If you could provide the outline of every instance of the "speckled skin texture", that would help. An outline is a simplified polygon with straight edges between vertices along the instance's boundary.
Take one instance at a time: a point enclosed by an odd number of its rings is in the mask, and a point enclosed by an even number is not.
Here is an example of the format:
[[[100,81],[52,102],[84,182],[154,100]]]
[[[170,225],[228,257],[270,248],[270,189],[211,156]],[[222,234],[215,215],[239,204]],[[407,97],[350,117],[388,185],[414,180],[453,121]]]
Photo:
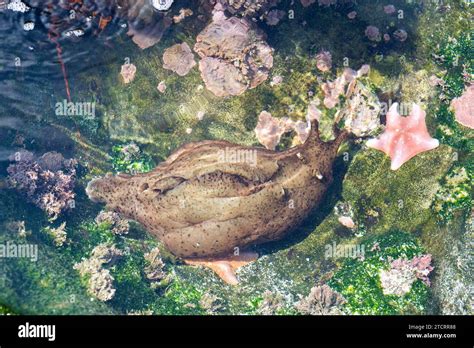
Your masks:
[[[248,246],[280,239],[300,223],[320,202],[333,180],[332,167],[339,146],[348,134],[339,131],[335,140],[331,142],[320,141],[316,122],[306,143],[283,152],[277,152],[259,148],[244,147],[224,141],[204,141],[184,145],[151,172],[133,176],[122,175],[105,177],[91,181],[87,188],[88,195],[93,201],[106,203],[108,209],[118,212],[127,218],[138,221],[151,233],[161,240],[172,253],[182,258],[193,258],[214,257],[234,252],[236,248],[243,249]],[[253,163],[242,161],[238,163],[222,160],[222,150],[255,151],[257,162]]]

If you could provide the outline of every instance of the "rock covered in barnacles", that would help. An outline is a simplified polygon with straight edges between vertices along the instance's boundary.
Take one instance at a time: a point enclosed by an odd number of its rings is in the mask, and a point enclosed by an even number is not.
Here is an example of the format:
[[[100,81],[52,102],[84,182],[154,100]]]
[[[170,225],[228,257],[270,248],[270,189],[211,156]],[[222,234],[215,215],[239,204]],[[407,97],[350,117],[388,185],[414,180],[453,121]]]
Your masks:
[[[74,201],[75,197],[74,188],[75,183],[77,162],[73,159],[66,160],[60,153],[54,152],[49,152],[36,159],[32,153],[27,151],[21,151],[16,153],[9,158],[13,163],[7,168],[9,185],[25,196],[27,200],[46,212],[53,221],[64,211],[71,209],[75,206]]]
[[[181,76],[187,75],[192,68],[197,64],[194,59],[194,55],[191,50],[187,43],[182,43],[180,44],[176,44],[172,46],[165,50],[163,57],[163,68],[171,70]]]
[[[426,112],[418,105],[413,103],[411,112],[409,116],[405,117],[400,116],[398,112],[398,103],[394,103],[391,107],[387,115],[387,124],[384,132],[378,139],[371,139],[367,142],[367,146],[384,152],[391,157],[391,170],[398,170],[403,164],[420,153],[431,150],[439,146],[439,141],[431,137],[427,129],[425,121]]]
[[[453,99],[450,106],[454,109],[456,121],[464,126],[469,128],[474,129],[474,84],[468,87],[460,97]]]
[[[254,88],[266,80],[273,65],[273,50],[264,40],[264,34],[256,28],[252,22],[245,18],[225,17],[222,11],[216,11],[212,21],[197,37],[194,49],[201,58],[199,66],[201,74],[207,88],[217,96],[231,96],[240,95],[250,88]]]
[[[89,286],[88,290],[90,294],[97,298],[99,300],[104,302],[110,300],[114,297],[116,290],[113,286],[114,279],[109,270],[107,269],[101,269],[96,272],[93,272],[90,276],[89,282]]]
[[[234,95],[234,96],[243,94],[247,89],[247,82],[239,70],[235,66],[217,58],[207,57],[201,60],[199,66],[202,77],[208,90],[221,97]]]
[[[121,67],[121,71],[120,73],[125,84],[128,84],[134,80],[136,73],[137,69],[135,65],[133,64],[129,63],[127,64],[123,64]]]
[[[328,285],[325,284],[321,286],[316,286],[312,288],[309,295],[296,304],[296,309],[301,313],[305,315],[339,315],[344,314],[341,309],[341,306],[347,301],[340,294],[331,289]]]

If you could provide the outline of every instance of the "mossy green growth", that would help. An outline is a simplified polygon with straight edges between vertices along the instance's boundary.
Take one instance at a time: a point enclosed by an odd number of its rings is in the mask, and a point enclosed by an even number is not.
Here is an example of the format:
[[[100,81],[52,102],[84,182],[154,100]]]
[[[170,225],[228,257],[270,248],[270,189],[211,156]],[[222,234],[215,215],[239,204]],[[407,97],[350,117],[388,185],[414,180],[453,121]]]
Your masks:
[[[429,288],[420,279],[414,282],[410,291],[403,296],[389,295],[383,295],[379,274],[381,270],[389,268],[390,260],[401,258],[410,259],[423,253],[423,249],[419,246],[413,237],[406,233],[396,231],[383,236],[369,240],[365,244],[365,259],[347,259],[341,267],[328,282],[329,286],[343,295],[347,302],[344,306],[344,310],[352,314],[372,314],[383,315],[406,314],[421,314],[426,313],[429,295]]]
[[[113,168],[118,172],[122,172],[132,174],[149,172],[156,166],[150,156],[142,152],[138,146],[133,143],[123,145],[117,145],[113,146],[112,151],[112,156]]]
[[[202,297],[203,293],[189,283],[176,279],[171,284],[165,291],[163,296],[157,304],[155,312],[162,315],[202,315],[207,313],[200,305],[200,301]]]
[[[451,170],[443,181],[443,185],[436,195],[436,199],[432,207],[441,222],[447,222],[453,219],[455,213],[461,211],[469,212],[472,207],[474,183],[474,164],[469,166],[456,166]]]
[[[114,286],[116,289],[116,293],[111,302],[112,306],[124,312],[130,311],[131,309],[138,310],[148,309],[148,305],[153,303],[156,296],[155,292],[150,286],[143,275],[144,263],[143,253],[139,252],[133,252],[119,259],[116,265],[112,266],[111,273],[114,278]]]
[[[389,169],[390,158],[383,153],[372,149],[360,151],[356,154],[345,177],[342,193],[344,200],[350,203],[355,208],[357,222],[369,232],[382,233],[390,229],[396,229],[411,232],[428,220],[432,213],[430,209],[439,187],[439,183],[453,165],[454,156],[451,148],[447,146],[441,146],[437,149],[420,154],[406,163],[397,172]]]
[[[80,227],[81,231],[87,234],[86,239],[85,237],[80,245],[82,252],[89,252],[96,246],[102,243],[114,244],[116,237],[111,231],[110,226],[111,225],[106,222],[100,224],[90,221],[88,221],[83,223]]]
[[[14,314],[9,308],[3,305],[0,305],[0,315],[9,315]]]
[[[465,86],[472,77],[474,73],[474,45],[471,32],[461,34],[459,37],[449,37],[441,44],[436,56],[438,65],[445,71],[445,75],[442,76],[443,82],[441,86],[441,102],[436,113],[438,122],[437,137],[443,142],[461,150],[474,151],[474,138],[473,133],[455,121],[454,113],[450,107],[451,100],[462,95],[465,89]]]

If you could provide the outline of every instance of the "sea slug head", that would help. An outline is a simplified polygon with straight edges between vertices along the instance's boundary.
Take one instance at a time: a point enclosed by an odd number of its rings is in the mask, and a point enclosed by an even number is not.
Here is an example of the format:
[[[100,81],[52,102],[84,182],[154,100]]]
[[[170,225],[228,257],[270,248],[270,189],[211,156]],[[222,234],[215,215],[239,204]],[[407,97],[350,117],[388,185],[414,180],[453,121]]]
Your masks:
[[[105,177],[92,179],[88,184],[86,188],[86,193],[91,201],[98,203],[108,203],[114,196],[117,189],[117,178],[112,176],[111,174],[107,174]]]

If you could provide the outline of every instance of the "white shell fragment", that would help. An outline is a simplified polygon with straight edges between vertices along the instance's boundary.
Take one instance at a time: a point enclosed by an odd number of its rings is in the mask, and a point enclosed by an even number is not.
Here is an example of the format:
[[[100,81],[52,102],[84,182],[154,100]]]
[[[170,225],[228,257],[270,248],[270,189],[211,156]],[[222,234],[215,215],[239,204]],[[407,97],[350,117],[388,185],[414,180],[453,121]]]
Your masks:
[[[35,26],[34,22],[25,22],[23,26],[23,27],[25,31],[29,31],[33,30]]]
[[[174,1],[175,0],[152,0],[152,6],[156,9],[160,11],[167,11],[172,5]]]

